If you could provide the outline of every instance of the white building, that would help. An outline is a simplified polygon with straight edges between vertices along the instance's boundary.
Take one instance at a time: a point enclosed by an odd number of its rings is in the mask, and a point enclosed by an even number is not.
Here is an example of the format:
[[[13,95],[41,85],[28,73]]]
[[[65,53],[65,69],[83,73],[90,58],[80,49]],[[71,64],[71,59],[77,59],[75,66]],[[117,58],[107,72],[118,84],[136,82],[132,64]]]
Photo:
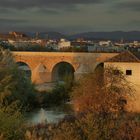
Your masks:
[[[128,102],[129,110],[136,112],[140,112],[140,52],[132,53],[128,51],[126,52],[120,53],[120,54],[110,59],[106,62],[104,62],[104,66],[106,67],[108,66],[112,66],[116,67],[121,70],[122,70],[122,71],[126,76],[127,80],[132,83],[136,91],[136,93],[135,93],[133,101],[130,101]]]
[[[100,41],[99,44],[101,46],[112,46],[112,42],[110,40],[108,41]]]
[[[60,49],[63,48],[67,48],[71,46],[71,42],[65,39],[61,39],[58,44],[58,48]]]
[[[25,41],[21,40],[12,40],[8,39],[8,43],[16,47],[16,48],[21,47],[25,47],[30,45],[32,43],[28,41],[23,40]]]

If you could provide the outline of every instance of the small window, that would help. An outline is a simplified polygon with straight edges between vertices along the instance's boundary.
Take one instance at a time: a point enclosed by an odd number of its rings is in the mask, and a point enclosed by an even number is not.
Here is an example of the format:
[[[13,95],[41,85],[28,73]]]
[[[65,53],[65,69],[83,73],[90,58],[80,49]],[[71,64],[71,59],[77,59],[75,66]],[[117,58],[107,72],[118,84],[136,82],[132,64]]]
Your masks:
[[[132,70],[126,70],[126,75],[132,75]]]

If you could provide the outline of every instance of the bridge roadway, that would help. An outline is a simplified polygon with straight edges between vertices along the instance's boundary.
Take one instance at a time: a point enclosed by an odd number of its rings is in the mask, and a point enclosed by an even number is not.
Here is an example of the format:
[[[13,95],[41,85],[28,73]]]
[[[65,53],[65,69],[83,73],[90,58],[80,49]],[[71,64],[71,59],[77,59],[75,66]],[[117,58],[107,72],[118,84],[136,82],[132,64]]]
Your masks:
[[[95,70],[98,65],[103,62],[112,57],[117,55],[119,53],[81,53],[63,52],[12,52],[15,60],[16,62],[20,62],[24,63],[28,65],[31,71],[31,78],[33,83],[37,84],[41,84],[49,82],[51,82],[55,79],[53,79],[56,75],[55,73],[57,72],[58,68],[57,69],[55,68],[64,63],[67,64],[73,68],[74,72],[74,77],[77,79],[80,75],[84,73],[88,73]]]

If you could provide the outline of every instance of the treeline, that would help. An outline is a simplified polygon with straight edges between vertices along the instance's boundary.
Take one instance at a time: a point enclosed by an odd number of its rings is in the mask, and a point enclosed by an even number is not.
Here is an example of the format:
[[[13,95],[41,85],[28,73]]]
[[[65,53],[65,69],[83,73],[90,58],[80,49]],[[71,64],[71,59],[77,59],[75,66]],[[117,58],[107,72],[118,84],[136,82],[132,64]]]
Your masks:
[[[54,48],[50,46],[46,47],[38,45],[30,45],[24,46],[16,47],[12,45],[4,43],[2,43],[0,44],[3,49],[9,49],[11,51],[26,51],[41,52],[46,52],[57,51],[54,49],[52,49]]]

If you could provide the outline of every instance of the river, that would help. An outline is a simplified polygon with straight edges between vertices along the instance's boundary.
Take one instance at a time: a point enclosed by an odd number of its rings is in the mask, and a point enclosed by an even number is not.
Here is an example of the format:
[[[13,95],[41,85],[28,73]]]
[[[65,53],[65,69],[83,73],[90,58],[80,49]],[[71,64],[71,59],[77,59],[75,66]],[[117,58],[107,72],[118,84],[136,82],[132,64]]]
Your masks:
[[[64,104],[66,105],[56,107],[48,108],[39,108],[27,113],[25,116],[26,119],[28,124],[33,125],[34,125],[45,122],[50,123],[56,123],[65,117],[65,115],[68,115],[73,113],[70,105],[68,104]]]

